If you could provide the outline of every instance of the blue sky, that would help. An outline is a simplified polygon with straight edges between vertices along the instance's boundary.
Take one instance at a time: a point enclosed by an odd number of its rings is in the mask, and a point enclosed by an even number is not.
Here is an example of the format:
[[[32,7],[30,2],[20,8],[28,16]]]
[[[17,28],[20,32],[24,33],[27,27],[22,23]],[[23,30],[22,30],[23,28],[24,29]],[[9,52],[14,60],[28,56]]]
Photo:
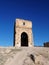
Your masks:
[[[44,42],[45,42],[49,41],[49,0],[0,0],[0,46],[13,46],[13,42],[14,30],[14,22],[16,18],[27,19],[27,20],[31,20],[33,25],[33,29],[34,43],[36,46],[42,46]]]

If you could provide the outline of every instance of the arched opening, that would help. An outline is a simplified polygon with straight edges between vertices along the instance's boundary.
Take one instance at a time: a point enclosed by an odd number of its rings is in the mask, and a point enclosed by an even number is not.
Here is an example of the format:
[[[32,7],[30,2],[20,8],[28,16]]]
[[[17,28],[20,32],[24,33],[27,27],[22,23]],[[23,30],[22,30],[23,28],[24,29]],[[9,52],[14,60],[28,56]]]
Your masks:
[[[21,46],[28,46],[28,36],[24,31],[21,35]]]

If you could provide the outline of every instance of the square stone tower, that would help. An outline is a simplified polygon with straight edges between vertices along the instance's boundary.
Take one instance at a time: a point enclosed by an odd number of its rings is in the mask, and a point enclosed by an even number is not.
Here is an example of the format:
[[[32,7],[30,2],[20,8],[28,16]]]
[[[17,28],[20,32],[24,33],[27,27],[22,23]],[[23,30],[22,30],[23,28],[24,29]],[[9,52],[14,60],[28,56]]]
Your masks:
[[[34,42],[33,44],[33,39],[32,26],[32,22],[27,20],[20,19],[16,19],[15,23],[14,34],[14,45],[15,47],[19,47],[23,46],[21,47],[25,46],[26,48],[26,46],[30,47],[33,46]]]

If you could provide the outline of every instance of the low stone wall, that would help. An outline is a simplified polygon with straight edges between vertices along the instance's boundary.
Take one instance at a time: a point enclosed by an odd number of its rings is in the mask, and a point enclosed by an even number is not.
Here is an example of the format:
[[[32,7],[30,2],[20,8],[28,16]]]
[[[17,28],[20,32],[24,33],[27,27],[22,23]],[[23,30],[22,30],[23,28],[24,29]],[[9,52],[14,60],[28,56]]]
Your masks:
[[[45,42],[47,43],[44,43],[44,47],[49,47],[49,42]]]

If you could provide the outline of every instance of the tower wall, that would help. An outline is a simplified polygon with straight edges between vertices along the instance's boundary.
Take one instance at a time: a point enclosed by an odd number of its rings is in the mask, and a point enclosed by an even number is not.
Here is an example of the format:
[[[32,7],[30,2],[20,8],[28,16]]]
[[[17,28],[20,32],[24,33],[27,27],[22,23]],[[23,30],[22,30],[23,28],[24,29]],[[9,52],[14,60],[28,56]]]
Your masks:
[[[29,47],[33,46],[34,42],[33,44],[33,39],[32,26],[32,22],[27,20],[17,19],[16,18],[15,29],[15,40],[13,41],[15,41],[14,45],[16,46],[14,47],[21,47],[21,41],[22,43],[21,39],[21,35],[24,31],[28,36],[28,47]]]

